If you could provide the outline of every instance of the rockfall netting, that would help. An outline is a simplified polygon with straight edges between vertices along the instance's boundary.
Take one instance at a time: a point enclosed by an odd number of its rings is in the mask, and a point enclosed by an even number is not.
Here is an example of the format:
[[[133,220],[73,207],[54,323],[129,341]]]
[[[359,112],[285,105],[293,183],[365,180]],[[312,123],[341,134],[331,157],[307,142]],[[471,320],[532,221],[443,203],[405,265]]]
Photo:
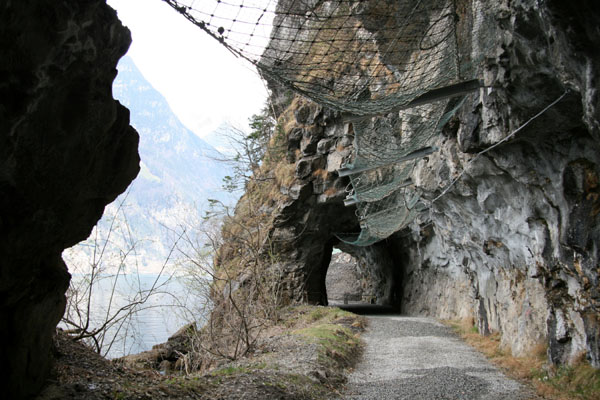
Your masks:
[[[354,123],[355,135],[355,161],[345,167],[350,171],[340,171],[349,175],[352,187],[346,202],[356,204],[357,209],[356,213],[361,225],[360,235],[339,234],[340,238],[348,243],[358,245],[369,245],[386,238],[409,224],[425,207],[411,179],[413,171],[418,161],[437,149],[431,145],[442,126],[457,108],[444,113],[447,107],[448,100],[441,100],[395,113],[385,118],[381,117],[360,120]]]
[[[435,136],[449,115],[447,100],[440,100],[478,88],[478,82],[473,83],[475,62],[459,52],[457,26],[470,27],[453,0],[278,0],[163,0],[200,28],[220,42],[234,54],[253,63],[264,78],[274,81],[318,103],[339,111],[346,117],[351,118],[355,137],[353,162],[345,166],[343,173],[349,175],[352,184],[347,203],[356,205],[362,231],[358,237],[339,236],[344,240],[355,245],[368,245],[385,238],[409,224],[424,206],[410,179],[417,160],[436,150],[432,146]]]

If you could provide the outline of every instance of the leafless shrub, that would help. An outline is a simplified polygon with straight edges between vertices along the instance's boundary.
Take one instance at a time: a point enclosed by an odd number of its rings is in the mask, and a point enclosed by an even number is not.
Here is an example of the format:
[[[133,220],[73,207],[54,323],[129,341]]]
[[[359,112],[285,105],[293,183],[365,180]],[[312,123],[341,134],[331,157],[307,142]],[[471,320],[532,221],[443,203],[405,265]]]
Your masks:
[[[114,213],[110,216],[108,228],[96,225],[90,238],[81,244],[90,250],[85,260],[72,255],[69,267],[74,274],[67,292],[67,305],[62,320],[63,329],[73,340],[82,341],[94,348],[99,353],[105,356],[119,343],[125,345],[125,337],[135,337],[137,333],[134,318],[139,312],[156,306],[148,303],[152,297],[159,295],[174,296],[166,289],[174,274],[166,271],[179,238],[174,243],[158,274],[155,275],[149,288],[141,284],[137,253],[140,242],[132,232],[124,210],[127,198],[126,194],[119,203]],[[128,281],[127,294],[120,291],[127,273],[132,273],[133,278]]]
[[[232,215],[231,210],[222,204],[215,202],[210,216],[195,237],[186,231],[177,249],[182,255],[182,266],[186,273],[190,289],[206,293],[210,303],[203,304],[202,308],[207,309],[205,325],[191,337],[191,350],[179,364],[183,372],[201,369],[208,369],[223,360],[235,360],[243,357],[254,350],[261,333],[278,320],[281,303],[283,275],[277,259],[269,245],[268,232],[264,231],[264,223],[258,215],[247,215],[243,218]]]

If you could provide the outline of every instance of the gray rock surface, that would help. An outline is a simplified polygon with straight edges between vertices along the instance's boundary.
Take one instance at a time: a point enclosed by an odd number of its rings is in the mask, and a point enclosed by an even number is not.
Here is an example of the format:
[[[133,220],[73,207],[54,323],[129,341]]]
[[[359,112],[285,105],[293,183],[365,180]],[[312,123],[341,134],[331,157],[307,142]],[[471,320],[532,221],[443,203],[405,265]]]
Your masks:
[[[400,305],[405,313],[446,318],[474,318],[481,332],[501,331],[503,345],[521,356],[540,344],[547,344],[551,361],[565,364],[583,352],[592,364],[600,367],[600,299],[599,284],[600,214],[599,99],[597,93],[600,35],[596,27],[600,16],[599,5],[586,1],[529,1],[457,2],[459,14],[458,31],[461,56],[483,61],[478,75],[488,87],[470,95],[435,140],[440,150],[420,161],[412,173],[413,189],[429,208],[407,227],[375,245],[355,249],[340,244],[339,237],[359,230],[354,208],[341,206],[348,180],[334,173],[353,156],[354,125],[340,121],[339,115],[303,100],[296,100],[296,119],[288,136],[288,161],[296,164],[297,175],[292,187],[295,195],[273,209],[277,223],[273,228],[272,238],[292,238],[276,248],[287,276],[290,297],[324,304],[324,283],[331,250],[335,245],[354,256],[372,284],[378,303]],[[508,141],[479,157],[477,153],[503,140],[558,98],[559,102],[535,119]],[[284,111],[290,102],[285,89],[271,82],[276,109]],[[455,178],[460,178],[453,187],[447,187]]]
[[[450,399],[532,399],[532,393],[504,375],[480,354],[460,340],[451,330],[433,319],[384,315],[368,317],[369,327],[363,337],[366,342],[366,348],[361,361],[349,376],[347,386],[342,396],[346,399],[402,399],[427,400]]]
[[[600,367],[598,348],[599,339],[598,246],[600,237],[598,211],[599,143],[593,121],[598,121],[597,102],[582,82],[598,74],[596,55],[589,52],[589,41],[598,41],[598,35],[587,30],[594,12],[582,1],[566,6],[553,1],[539,6],[532,2],[521,2],[496,9],[500,29],[495,58],[488,60],[484,76],[491,89],[470,96],[458,115],[454,129],[449,125],[437,143],[441,150],[419,163],[413,176],[424,197],[433,200],[463,171],[461,179],[406,231],[395,235],[391,246],[402,261],[402,311],[408,313],[448,318],[475,317],[480,332],[501,331],[503,345],[510,348],[515,355],[525,354],[538,343],[547,343],[549,359],[558,363],[568,362],[583,352],[591,363]],[[497,143],[558,98],[567,89],[571,91],[563,99],[520,132],[515,139],[479,157],[474,157],[473,153]],[[577,16],[580,27],[570,26],[568,20]],[[589,17],[583,17],[578,10],[590,11]],[[474,36],[484,35],[485,31],[474,30]],[[580,49],[580,56],[573,53],[574,48]]]
[[[345,297],[354,300],[358,300],[362,298],[363,290],[361,286],[361,280],[356,259],[347,253],[338,252],[333,255],[326,276],[327,296],[329,304],[343,304]]]

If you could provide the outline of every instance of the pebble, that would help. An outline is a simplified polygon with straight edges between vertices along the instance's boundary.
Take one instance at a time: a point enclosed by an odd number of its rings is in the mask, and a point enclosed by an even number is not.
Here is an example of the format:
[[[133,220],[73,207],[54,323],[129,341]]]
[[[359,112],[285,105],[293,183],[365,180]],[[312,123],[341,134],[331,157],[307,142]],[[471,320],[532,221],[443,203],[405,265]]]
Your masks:
[[[368,316],[369,328],[363,337],[366,342],[366,348],[361,361],[350,375],[343,398],[357,400],[375,399],[379,400],[394,399],[429,400],[454,399],[518,400],[532,398],[532,393],[514,380],[507,378],[482,355],[470,347],[454,334],[452,330],[433,319],[395,316]]]

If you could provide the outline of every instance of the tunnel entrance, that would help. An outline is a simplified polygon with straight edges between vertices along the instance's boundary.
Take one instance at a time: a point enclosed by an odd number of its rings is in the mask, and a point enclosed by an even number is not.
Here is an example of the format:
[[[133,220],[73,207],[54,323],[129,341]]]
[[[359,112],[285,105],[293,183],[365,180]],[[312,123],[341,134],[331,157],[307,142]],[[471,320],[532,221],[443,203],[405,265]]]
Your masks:
[[[387,243],[383,242],[364,247],[353,246],[338,242],[328,245],[324,250],[320,271],[320,278],[311,281],[316,284],[319,280],[321,304],[327,304],[333,306],[371,305],[388,306],[396,308],[400,307],[401,269],[400,260],[395,258]]]

